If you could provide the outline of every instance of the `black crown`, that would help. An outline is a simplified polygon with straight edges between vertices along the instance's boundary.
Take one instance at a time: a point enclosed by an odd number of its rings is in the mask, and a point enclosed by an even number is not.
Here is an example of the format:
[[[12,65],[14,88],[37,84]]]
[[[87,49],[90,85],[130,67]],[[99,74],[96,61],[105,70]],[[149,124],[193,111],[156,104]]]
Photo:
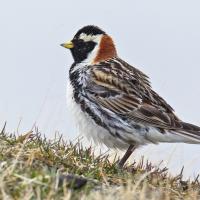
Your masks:
[[[104,34],[105,36],[106,33],[98,27],[93,25],[89,25],[87,26],[86,26],[82,28],[78,31],[74,37],[76,38],[79,37],[80,34],[83,33],[87,34],[88,35],[93,35]]]

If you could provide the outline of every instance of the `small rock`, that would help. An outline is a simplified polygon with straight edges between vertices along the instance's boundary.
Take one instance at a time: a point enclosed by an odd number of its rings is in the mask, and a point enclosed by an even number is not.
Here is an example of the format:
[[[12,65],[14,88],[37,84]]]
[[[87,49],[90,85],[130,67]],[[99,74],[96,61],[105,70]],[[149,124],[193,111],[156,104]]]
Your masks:
[[[68,187],[69,185],[69,187],[74,189],[78,189],[82,187],[87,183],[87,179],[86,178],[71,174],[67,174],[69,175],[60,175],[59,178],[59,186],[62,186],[65,181]]]

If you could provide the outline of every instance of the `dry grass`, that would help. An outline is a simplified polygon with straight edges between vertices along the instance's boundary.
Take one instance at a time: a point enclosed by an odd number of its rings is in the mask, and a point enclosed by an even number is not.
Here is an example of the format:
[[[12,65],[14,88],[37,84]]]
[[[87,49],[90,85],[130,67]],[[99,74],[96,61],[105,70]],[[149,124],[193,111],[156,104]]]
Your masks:
[[[9,135],[5,133],[5,128],[0,134],[0,199],[78,199],[83,199],[87,200],[98,199],[113,199],[118,200],[141,199],[200,199],[200,184],[197,177],[193,182],[182,180],[182,171],[178,176],[174,177],[169,176],[166,168],[160,169],[148,162],[146,164],[142,159],[140,163],[134,163],[128,166],[121,172],[117,167],[117,158],[110,162],[108,155],[103,155],[95,156],[91,148],[83,148],[79,141],[74,144],[66,142],[60,137],[51,141],[41,137],[37,130],[18,137],[14,135]]]

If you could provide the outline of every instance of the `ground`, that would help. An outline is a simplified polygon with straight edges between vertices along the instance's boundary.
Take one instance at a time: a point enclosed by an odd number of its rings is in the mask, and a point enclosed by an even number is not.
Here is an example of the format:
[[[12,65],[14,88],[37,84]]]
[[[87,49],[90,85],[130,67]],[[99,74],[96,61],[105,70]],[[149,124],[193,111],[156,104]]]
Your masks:
[[[200,184],[197,177],[194,181],[182,181],[182,172],[174,178],[170,176],[166,168],[161,169],[156,166],[152,166],[151,162],[145,162],[142,160],[138,163],[134,163],[125,166],[123,170],[118,169],[117,165],[118,159],[117,154],[114,160],[109,159],[109,155],[96,155],[91,147],[85,149],[78,140],[72,143],[64,140],[61,136],[57,137],[53,140],[49,140],[41,136],[37,129],[17,137],[15,135],[6,133],[5,128],[0,132],[0,199],[73,199],[77,200],[108,199],[122,200],[137,199],[137,200],[148,199],[160,199],[164,200],[175,199],[200,199]]]

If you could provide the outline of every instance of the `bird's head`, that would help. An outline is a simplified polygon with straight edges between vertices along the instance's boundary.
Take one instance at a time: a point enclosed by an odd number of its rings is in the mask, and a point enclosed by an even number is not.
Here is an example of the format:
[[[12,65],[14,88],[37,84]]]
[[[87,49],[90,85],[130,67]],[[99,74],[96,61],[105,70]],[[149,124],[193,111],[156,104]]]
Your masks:
[[[82,28],[77,32],[71,41],[62,44],[60,45],[64,47],[70,49],[75,62],[78,63],[84,62],[86,64],[93,64],[113,58],[117,56],[117,54],[115,46],[113,41],[111,37],[98,27],[96,26],[90,25]]]

